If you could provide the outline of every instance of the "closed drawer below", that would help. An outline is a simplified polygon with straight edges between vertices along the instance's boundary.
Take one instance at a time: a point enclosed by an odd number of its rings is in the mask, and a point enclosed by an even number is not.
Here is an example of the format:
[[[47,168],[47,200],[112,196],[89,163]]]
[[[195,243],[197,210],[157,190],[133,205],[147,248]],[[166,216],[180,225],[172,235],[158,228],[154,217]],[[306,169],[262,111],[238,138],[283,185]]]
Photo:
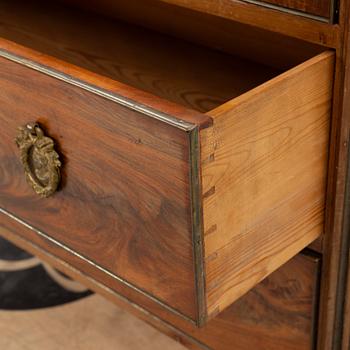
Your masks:
[[[167,330],[168,334],[182,341],[187,346],[194,349],[237,350],[250,350],[255,348],[261,350],[312,350],[316,348],[317,339],[316,339],[318,323],[318,301],[319,295],[321,258],[310,251],[304,251],[296,256],[264,280],[203,327],[199,329],[183,322],[171,323],[177,330],[183,332],[186,336],[181,336],[177,331]],[[164,331],[163,327],[167,328],[165,324],[152,324]],[[150,319],[146,320],[152,323]]]
[[[307,249],[300,253],[262,281],[255,287],[210,321],[203,327],[199,328],[183,319],[168,315],[166,323],[138,307],[134,307],[128,300],[123,300],[117,297],[97,284],[88,277],[75,272],[64,262],[60,262],[56,259],[52,259],[44,252],[22,238],[17,234],[21,229],[20,225],[12,225],[11,230],[4,228],[0,228],[0,234],[11,240],[16,244],[34,254],[38,254],[40,258],[47,261],[73,278],[77,278],[97,292],[102,292],[102,294],[121,307],[154,326],[167,335],[179,341],[187,347],[194,350],[212,349],[219,350],[249,350],[255,347],[261,350],[312,350],[316,349],[317,339],[321,269],[321,256]]]
[[[331,12],[333,10],[333,0],[291,0],[259,0],[257,1],[243,0],[249,2],[263,6],[269,6],[273,7],[282,11],[291,12],[297,15],[302,15],[312,17],[320,20],[330,22],[333,15]]]

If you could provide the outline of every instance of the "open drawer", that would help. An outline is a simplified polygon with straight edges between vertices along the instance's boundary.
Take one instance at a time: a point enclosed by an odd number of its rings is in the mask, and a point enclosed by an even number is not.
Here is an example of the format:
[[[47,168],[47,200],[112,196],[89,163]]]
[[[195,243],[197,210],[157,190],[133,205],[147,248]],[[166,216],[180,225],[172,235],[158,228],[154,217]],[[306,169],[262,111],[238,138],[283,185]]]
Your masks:
[[[332,93],[334,55],[332,51],[323,52],[285,71],[259,63],[199,46],[146,29],[59,5],[25,1],[1,1],[0,6],[0,120],[2,125],[0,137],[0,190],[1,224],[4,229],[12,229],[20,223],[24,228],[14,230],[24,238],[147,310],[165,309],[200,325],[235,301],[319,236],[323,229],[329,124]],[[53,139],[61,162],[61,181],[57,191],[45,199],[34,192],[33,183],[44,188],[50,184],[50,166],[36,157],[35,144],[28,148],[26,159],[32,183],[27,183],[17,145],[18,127],[37,122],[45,133]]]

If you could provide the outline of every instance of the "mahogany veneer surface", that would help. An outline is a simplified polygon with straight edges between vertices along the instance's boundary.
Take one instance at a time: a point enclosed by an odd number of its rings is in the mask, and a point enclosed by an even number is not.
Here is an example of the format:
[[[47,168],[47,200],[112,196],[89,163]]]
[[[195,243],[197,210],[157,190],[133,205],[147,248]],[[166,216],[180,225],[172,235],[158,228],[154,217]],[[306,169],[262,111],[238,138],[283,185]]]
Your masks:
[[[0,159],[2,163],[0,173],[1,207],[16,215],[34,227],[48,234],[75,251],[183,313],[195,319],[196,310],[190,209],[189,170],[188,162],[189,138],[185,132],[175,128],[70,85],[7,60],[0,59],[1,101],[0,121],[6,126],[1,133]],[[61,147],[59,151],[63,158],[63,179],[61,190],[53,197],[44,199],[37,196],[26,182],[14,139],[19,125],[24,125],[30,120],[39,121]]]

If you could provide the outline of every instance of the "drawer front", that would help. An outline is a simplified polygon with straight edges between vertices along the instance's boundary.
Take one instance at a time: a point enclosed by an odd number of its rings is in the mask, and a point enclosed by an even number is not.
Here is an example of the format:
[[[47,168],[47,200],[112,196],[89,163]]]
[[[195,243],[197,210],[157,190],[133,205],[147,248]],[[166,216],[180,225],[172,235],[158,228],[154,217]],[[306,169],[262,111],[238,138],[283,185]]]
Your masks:
[[[191,319],[196,319],[195,283],[192,240],[191,207],[190,196],[189,139],[188,132],[146,116],[101,97],[8,60],[0,59],[0,120],[2,124],[0,154],[0,203],[4,212],[21,220],[57,245],[61,246],[108,274],[182,314]],[[36,194],[26,181],[18,149],[14,141],[19,127],[33,121],[38,121],[47,134],[55,140],[62,164],[62,178],[60,190],[51,197],[42,198]]]

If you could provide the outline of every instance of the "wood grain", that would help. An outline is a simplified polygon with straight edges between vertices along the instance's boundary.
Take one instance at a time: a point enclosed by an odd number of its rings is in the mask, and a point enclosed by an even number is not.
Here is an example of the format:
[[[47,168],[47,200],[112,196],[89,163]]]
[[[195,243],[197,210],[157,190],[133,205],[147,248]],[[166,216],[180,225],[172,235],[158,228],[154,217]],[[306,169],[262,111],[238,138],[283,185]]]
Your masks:
[[[96,73],[184,106],[202,112],[206,112],[277,75],[280,70],[229,55],[146,29],[79,10],[71,9],[46,2],[5,0],[0,2],[0,37],[13,41],[35,50]]]
[[[300,254],[275,272],[238,301],[212,320],[200,330],[162,309],[162,317],[166,322],[161,321],[154,313],[159,315],[157,305],[151,306],[146,310],[134,305],[116,294],[110,289],[103,286],[63,261],[38,248],[21,235],[32,241],[33,231],[9,221],[4,217],[4,224],[12,228],[8,230],[5,226],[0,227],[0,234],[52,264],[72,277],[80,281],[118,305],[139,317],[169,336],[180,342],[189,348],[199,350],[231,350],[234,343],[235,350],[251,350],[252,346],[264,350],[279,350],[283,347],[287,350],[311,350],[315,341],[314,332],[314,320],[317,316],[317,307],[320,259],[313,254]]]
[[[332,48],[340,47],[339,26],[320,22],[310,19],[300,17],[293,14],[284,13],[278,10],[268,9],[258,5],[242,2],[244,1],[220,0],[160,0],[167,3],[192,9],[196,11],[207,13],[242,23],[261,28],[274,32],[290,36],[321,45]]]
[[[215,315],[236,300],[269,274],[323,233],[327,156],[334,56],[332,52],[325,52],[280,76],[210,112],[214,122],[213,127],[201,132],[202,156],[203,209],[208,315]]]
[[[329,19],[331,18],[332,14],[330,13],[331,9],[332,1],[330,0],[263,0],[261,4],[267,3],[283,7],[281,8],[282,12],[284,7],[285,8],[300,11],[309,14]]]
[[[190,318],[196,319],[196,308],[194,266],[193,260],[189,164],[189,138],[187,132],[129,109],[118,104],[5,59],[0,59],[1,94],[0,99],[0,120],[6,127],[1,130],[0,164],[0,201],[1,207],[17,215],[26,222],[95,263],[106,271],[123,279]],[[57,143],[64,164],[61,191],[46,200],[38,197],[26,183],[17,148],[14,141],[18,127],[31,121],[38,121]]]
[[[85,0],[58,0],[70,4],[79,4],[80,7],[84,8],[88,8],[92,10],[101,10],[108,15],[112,14],[124,19],[125,9],[128,9],[126,19],[130,16],[140,16],[140,21],[137,23],[143,23],[142,14],[146,14],[146,18],[150,12],[158,12],[158,14],[154,17],[157,22],[162,21],[159,15],[159,12],[166,16],[172,13],[176,15],[176,13],[182,11],[186,17],[186,13],[183,8],[162,2],[153,0],[145,0],[141,2],[131,0],[126,3],[124,2],[118,2],[111,0]],[[281,12],[285,9],[289,9],[298,11],[327,19],[330,19],[330,8],[333,0],[258,0],[257,4],[261,3],[262,7],[266,4],[272,4],[281,7]],[[186,24],[186,18],[183,18],[179,21]],[[110,9],[112,12],[107,12],[106,9]],[[197,12],[197,14],[202,14],[204,13]],[[187,7],[191,7],[190,3]],[[120,8],[122,12],[118,12]],[[189,15],[188,10],[187,15]]]
[[[344,350],[348,350],[350,347],[350,249],[348,248],[349,253],[347,257],[348,263],[346,277],[346,283],[343,293],[344,291],[344,303],[342,312],[343,312],[342,316],[342,320],[341,339],[337,340],[340,342],[341,340],[341,349]]]
[[[225,52],[272,67],[284,70],[291,68],[324,51],[324,47],[316,45],[294,38],[235,21],[182,7],[155,0],[145,0],[141,1],[135,0],[124,1],[102,0],[59,0],[65,3],[75,6],[79,9],[86,9],[95,13],[101,13],[107,16],[152,29],[163,33]]]
[[[98,292],[107,297],[111,297],[114,302],[132,312],[138,311],[144,314],[164,320],[168,322],[176,320],[182,320],[185,324],[189,321],[176,314],[170,309],[165,307],[155,299],[151,298],[140,290],[130,287],[118,279],[114,278],[112,274],[107,274],[95,264],[91,264],[87,259],[83,259],[76,254],[71,250],[64,249],[61,245],[54,244],[48,237],[42,235],[37,231],[12,218],[0,212],[0,234],[9,240],[38,256],[38,257],[84,284],[89,288]]]
[[[223,350],[250,350],[254,348],[261,350],[313,350],[315,339],[315,322],[317,318],[318,278],[319,260],[318,256],[300,254],[294,258],[259,284],[253,289],[216,317],[201,329],[187,329],[188,334],[201,341],[212,349]]]
[[[350,66],[350,1],[342,0],[340,4],[339,18],[340,36],[340,43],[339,48],[336,52],[336,60],[331,132],[330,139],[330,149],[327,190],[327,206],[326,211],[325,234],[323,248],[323,258],[320,305],[318,350],[327,350],[333,347],[333,344],[341,339],[338,322],[343,316],[336,311],[340,300],[345,295],[344,286],[339,282],[343,280],[344,266],[347,258],[344,252],[344,240],[348,239],[350,232],[345,225],[347,218],[346,205],[348,166],[350,135],[350,76],[349,72]]]
[[[1,47],[18,55],[22,64],[33,61],[74,77],[128,96],[138,103],[160,107],[178,120],[184,115],[194,128],[208,127],[213,116],[215,126],[201,131],[203,190],[204,244],[207,316],[212,317],[236,300],[322,233],[327,152],[328,124],[332,82],[333,53],[324,53],[252,90],[255,86],[277,74],[277,70],[205,48],[193,45],[146,30],[139,40],[140,30],[133,26],[59,7],[54,22],[51,17],[55,10],[50,6],[31,7],[5,1],[1,4],[4,14],[3,36],[27,44],[41,53],[1,40]],[[187,133],[75,87],[2,59],[2,121],[9,126],[4,133],[3,172],[4,208],[95,263],[106,273],[110,272],[193,321],[199,321],[195,282],[196,266],[193,256],[192,205],[190,182],[190,142]],[[16,127],[29,121],[29,117],[42,123],[62,145],[60,150],[66,163],[62,191],[49,202],[33,201],[33,196],[23,180],[18,180],[20,165],[15,162],[15,147],[12,143]],[[206,117],[160,98],[153,99],[154,94],[199,110],[207,110],[250,89],[250,91],[211,111]],[[70,34],[75,31],[80,39],[88,23],[93,30],[84,40],[77,40]],[[103,40],[102,53],[99,40],[114,31],[119,34],[118,40]],[[169,89],[159,89],[159,80],[169,84]],[[195,99],[187,99],[185,91],[195,92]],[[179,78],[173,64],[178,64],[183,75]],[[139,93],[140,83],[149,92]],[[152,77],[147,81],[139,78],[143,75]],[[46,213],[36,218],[35,212]],[[156,51],[149,50],[151,42]],[[57,31],[63,22],[64,30]],[[141,51],[146,53],[140,62]]]
[[[9,53],[16,62],[39,71],[51,72],[53,76],[63,81],[80,87],[85,90],[94,92],[96,94],[113,101],[120,100],[128,101],[127,105],[139,106],[163,115],[168,119],[172,119],[172,124],[184,125],[194,125],[199,128],[208,127],[211,123],[211,118],[206,115],[180,105],[158,97],[152,94],[140,90],[107,77],[100,75],[88,70],[53,57],[39,52],[0,37],[0,57],[7,57]]]

